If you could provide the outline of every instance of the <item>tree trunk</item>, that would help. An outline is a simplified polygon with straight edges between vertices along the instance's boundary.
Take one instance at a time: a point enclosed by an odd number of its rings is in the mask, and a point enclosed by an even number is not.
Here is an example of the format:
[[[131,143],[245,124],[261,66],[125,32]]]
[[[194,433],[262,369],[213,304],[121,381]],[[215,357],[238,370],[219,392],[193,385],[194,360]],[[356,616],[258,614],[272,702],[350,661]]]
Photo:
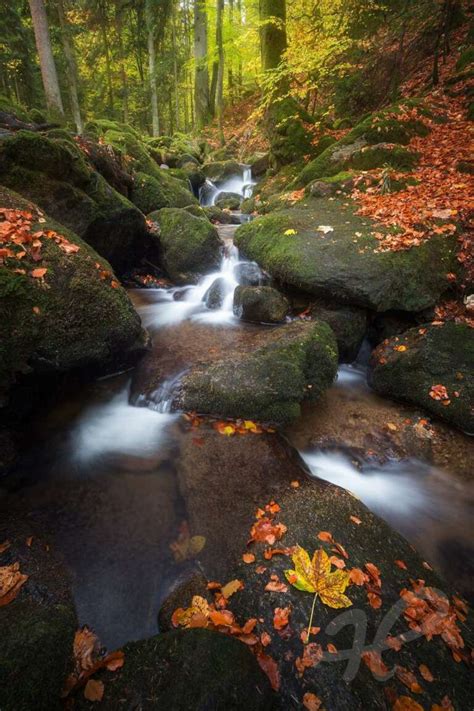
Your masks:
[[[223,122],[223,93],[224,71],[224,59],[223,36],[223,22],[224,0],[217,0],[216,36],[216,41],[218,53],[218,67],[217,76],[216,99],[216,106],[219,130],[219,133],[221,145],[224,145]]]
[[[146,0],[146,20],[148,36],[148,50],[149,72],[149,78],[151,99],[152,121],[152,135],[156,138],[160,133],[160,128],[158,106],[158,98],[156,78],[156,59],[155,36],[155,29],[152,8],[152,0]]]
[[[115,26],[117,38],[120,72],[122,87],[122,94],[123,116],[124,123],[129,123],[128,89],[128,80],[125,62],[125,53],[123,43],[123,20],[122,16],[123,8],[120,0],[116,0],[115,7]]]
[[[195,70],[195,107],[196,125],[198,129],[202,129],[211,119],[209,88],[208,55],[207,26],[207,16],[205,0],[195,0],[194,11],[194,44]]]
[[[176,16],[175,9],[173,9],[172,22],[172,38],[173,60],[174,87],[175,101],[175,114],[176,130],[180,131],[180,107],[179,84],[179,76],[177,58],[178,52],[176,38]]]
[[[78,134],[81,135],[83,130],[83,124],[81,114],[78,89],[78,75],[73,42],[70,34],[65,12],[64,4],[64,0],[58,0],[57,5],[59,19],[61,30],[61,35],[64,52],[68,68],[68,82],[71,105],[71,110]]]
[[[42,79],[48,110],[52,113],[64,117],[64,111],[60,91],[56,69],[52,52],[50,36],[46,12],[43,0],[29,0],[29,4],[32,18],[37,49],[39,56]]]
[[[241,55],[239,53],[238,76],[238,95],[239,99],[242,98],[243,88],[243,68]],[[241,31],[243,22],[242,7],[242,0],[237,0],[238,29]]]
[[[267,71],[275,69],[280,65],[287,47],[286,20],[286,0],[259,0],[261,54],[262,66],[263,70]]]
[[[233,57],[234,51],[232,47],[232,51],[229,53],[228,51],[228,85],[230,100],[231,105],[233,105],[235,100],[234,91]],[[234,19],[234,0],[229,0],[229,23],[231,28],[231,32],[233,33]]]
[[[114,96],[111,67],[110,50],[108,39],[107,30],[107,17],[105,5],[103,0],[101,0],[99,7],[100,13],[100,17],[99,19],[101,34],[105,52],[106,71],[109,97],[109,109],[112,115],[114,112]]]

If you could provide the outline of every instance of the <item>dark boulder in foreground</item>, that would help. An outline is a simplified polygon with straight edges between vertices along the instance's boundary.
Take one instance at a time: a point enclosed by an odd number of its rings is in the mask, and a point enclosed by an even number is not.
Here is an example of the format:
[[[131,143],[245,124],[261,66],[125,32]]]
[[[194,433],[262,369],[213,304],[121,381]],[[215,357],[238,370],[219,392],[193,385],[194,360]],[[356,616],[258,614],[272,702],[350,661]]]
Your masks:
[[[167,273],[172,281],[179,284],[195,283],[201,275],[217,269],[220,264],[222,244],[215,227],[208,221],[190,214],[187,210],[175,208],[166,208],[152,213],[147,217],[159,226],[159,242],[162,254],[162,262]]]
[[[435,235],[418,247],[396,252],[380,250],[380,244],[372,232],[383,231],[380,227],[356,215],[353,207],[339,200],[307,198],[303,205],[276,211],[241,226],[236,232],[235,241],[242,253],[254,260],[280,282],[324,298],[379,311],[394,309],[411,312],[419,311],[433,305],[449,285],[448,274],[456,269],[455,239],[442,235]]]
[[[429,326],[410,329],[399,336],[386,340],[373,352],[369,370],[369,384],[380,394],[409,402],[422,407],[447,422],[469,433],[474,433],[474,330],[466,324],[448,322],[440,326]]]
[[[76,708],[94,708],[115,710],[120,708],[160,709],[172,711],[240,711],[245,708],[249,711],[270,711],[275,708],[275,698],[268,680],[249,649],[239,641],[208,630],[198,629],[186,631],[174,631],[142,641],[130,643],[124,647],[125,661],[123,668],[113,673],[101,673],[100,678],[104,682],[105,692],[100,704],[86,702],[83,698],[78,698]]]
[[[206,545],[198,555],[196,584],[203,572],[207,579],[225,584],[235,579],[243,584],[228,600],[228,607],[241,627],[250,619],[258,620],[252,632],[257,639],[251,648],[272,658],[280,678],[278,708],[285,711],[301,709],[305,692],[316,693],[327,711],[391,710],[399,697],[407,696],[427,710],[447,696],[456,710],[470,707],[468,657],[473,640],[472,629],[465,620],[464,604],[407,542],[347,491],[305,474],[295,453],[276,435],[235,435],[229,438],[201,426],[196,447],[196,432],[191,430],[183,440],[178,467],[179,483],[191,533],[206,537]],[[291,586],[284,571],[295,567],[287,549],[298,544],[311,554],[320,547],[332,558],[331,571],[356,569],[354,579],[344,592],[352,604],[346,609],[334,609],[317,599],[315,611],[306,668],[301,664],[305,649],[301,636],[307,628],[314,595]],[[383,680],[375,678],[366,662],[377,672],[377,657],[363,659],[354,647],[355,633],[370,652],[377,630],[383,643],[390,636],[381,656],[390,674]],[[411,599],[419,608],[426,632],[410,640],[410,614],[417,614],[404,603]],[[176,590],[173,594],[175,607],[187,608],[196,589],[184,584],[181,600]],[[273,622],[277,608],[287,610],[289,622],[278,630]],[[353,650],[353,675],[344,680],[348,659],[337,654]],[[277,535],[275,541],[248,541],[265,533]],[[419,665],[425,665],[434,680],[425,680]],[[200,594],[212,602],[214,593],[204,588]],[[247,563],[241,557],[249,552],[256,558]],[[274,556],[266,550],[280,549]]]
[[[76,233],[112,264],[113,268],[120,273],[138,263],[151,246],[143,214],[128,200],[111,187],[101,175],[92,168],[79,148],[69,141],[51,139],[33,132],[19,131],[15,136],[3,141],[0,146],[0,177],[2,184],[34,202],[53,218]]]
[[[327,303],[321,300],[311,304],[311,315],[317,319],[326,322],[331,327],[335,334],[338,346],[339,358],[340,362],[352,362],[356,359],[367,331],[368,320],[366,310],[353,306],[343,306]]]
[[[333,383],[337,367],[337,345],[331,329],[325,323],[309,323],[295,322],[256,334],[249,351],[236,352],[214,362],[198,363],[183,377],[178,401],[183,410],[229,417],[237,417],[282,423],[300,416],[300,402],[306,399],[316,399]]]
[[[22,522],[9,516],[3,510],[0,525],[0,545],[7,541],[11,543],[0,555],[0,569],[19,563],[19,573],[29,575],[16,598],[8,604],[0,607],[0,708],[4,711],[14,711],[34,709],[53,711],[62,708],[60,696],[70,662],[77,623],[68,575],[64,567],[46,540],[37,533],[32,523]]]
[[[142,351],[146,340],[146,335],[126,292],[118,282],[109,264],[75,234],[51,220],[34,205],[12,192],[0,188],[0,208],[23,212],[7,214],[9,221],[22,220],[25,233],[31,241],[20,245],[8,241],[2,244],[11,253],[0,267],[0,308],[2,315],[2,336],[0,348],[0,391],[4,398],[15,381],[29,374],[35,376],[35,385],[42,376],[88,367],[111,370],[127,364]],[[32,247],[31,235],[40,234],[36,239],[40,246]],[[27,251],[21,259],[16,254]],[[32,216],[28,222],[24,214]]]
[[[263,323],[280,323],[284,321],[289,312],[289,301],[278,290],[268,286],[239,286],[235,289],[233,306],[234,314],[243,320],[252,322]]]

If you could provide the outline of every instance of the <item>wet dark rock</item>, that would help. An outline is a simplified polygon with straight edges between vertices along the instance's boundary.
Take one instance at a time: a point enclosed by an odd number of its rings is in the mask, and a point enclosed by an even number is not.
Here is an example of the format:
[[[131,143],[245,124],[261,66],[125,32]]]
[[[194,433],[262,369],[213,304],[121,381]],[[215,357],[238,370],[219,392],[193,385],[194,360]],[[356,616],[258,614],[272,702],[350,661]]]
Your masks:
[[[241,222],[239,216],[231,213],[220,208],[216,206],[209,206],[202,209],[210,221],[214,223],[225,224],[234,224],[238,225],[242,223]]]
[[[0,541],[10,540],[11,546],[0,555],[0,567],[18,562],[22,573],[30,575],[14,602],[0,608],[0,707],[6,711],[15,711],[22,709],[58,710],[62,708],[60,695],[71,660],[74,635],[77,625],[69,577],[63,565],[47,540],[38,532],[33,524],[20,521],[3,510],[0,517]],[[26,541],[33,536],[30,547]]]
[[[346,362],[351,363],[356,359],[365,336],[366,336],[368,323],[367,312],[363,309],[353,306],[340,306],[320,301],[311,305],[311,314],[317,319],[326,322],[332,329],[336,336],[338,347],[340,362]]]
[[[201,275],[218,268],[220,262],[222,245],[215,227],[207,221],[193,215],[182,209],[166,208],[151,214],[147,217],[159,226],[159,242],[162,254],[162,263],[171,280],[179,284],[184,284],[197,281]]]
[[[231,160],[224,161],[221,161],[205,164],[202,169],[206,177],[216,184],[222,183],[225,180],[234,176],[241,176],[243,172],[241,164]]]
[[[0,392],[4,399],[3,405],[8,404],[9,389],[17,382],[28,376],[34,380],[35,388],[39,379],[52,374],[58,375],[81,368],[99,368],[104,372],[111,371],[127,364],[143,352],[147,337],[126,292],[117,281],[110,265],[74,233],[45,216],[34,219],[31,230],[54,230],[80,249],[68,255],[53,239],[42,239],[41,262],[35,262],[27,256],[20,264],[27,272],[39,266],[47,270],[42,280],[23,274],[16,273],[8,266],[0,266],[0,309],[2,313],[2,343],[0,347]],[[0,188],[1,206],[30,211],[33,215],[38,215],[36,206],[4,188]],[[13,389],[10,394],[11,404],[16,406]]]
[[[363,644],[371,645],[386,613],[399,603],[401,590],[412,587],[410,581],[419,578],[448,595],[453,591],[437,574],[423,566],[423,560],[404,539],[348,492],[321,480],[307,477],[294,451],[275,435],[223,437],[216,432],[200,428],[200,447],[194,445],[195,432],[189,432],[183,442],[178,469],[180,486],[191,529],[206,537],[207,544],[197,558],[207,580],[241,580],[245,586],[230,598],[228,605],[240,625],[250,618],[258,618],[255,634],[268,633],[272,639],[265,651],[276,660],[281,678],[278,701],[282,710],[302,709],[303,694],[309,689],[321,699],[327,711],[349,711],[388,707],[386,693],[391,693],[396,697],[410,694],[399,679],[394,676],[383,682],[374,678],[362,660],[353,679],[347,682],[342,678],[348,660],[339,660],[325,651],[331,642],[340,651],[354,648],[354,614],[367,621],[367,630],[363,634]],[[313,596],[289,585],[286,592],[270,592],[264,589],[273,574],[286,583],[284,571],[293,565],[286,555],[278,555],[269,560],[262,556],[267,543],[248,545],[250,527],[255,521],[255,510],[274,499],[282,508],[276,519],[289,528],[274,548],[300,544],[311,554],[320,547],[342,559],[342,554],[331,550],[332,546],[317,539],[318,531],[328,531],[347,551],[346,567],[364,569],[365,563],[374,563],[381,572],[381,608],[375,609],[369,605],[366,588],[350,585],[345,591],[352,603],[348,611],[351,617],[337,634],[330,635],[327,626],[345,612],[316,603],[315,625],[322,629],[310,639],[326,652],[324,660],[299,676],[295,667],[296,658],[302,656],[304,647],[299,634],[307,628]],[[414,672],[422,689],[417,698],[427,709],[448,695],[455,708],[469,707],[470,699],[468,665],[455,663],[450,650],[439,635],[429,641],[423,637],[405,644],[399,652],[390,649],[383,651],[383,660],[391,670],[396,663]],[[287,630],[278,633],[273,626],[274,609],[288,606],[292,609]],[[400,611],[385,634],[395,636],[410,631]],[[460,632],[467,647],[473,642],[472,625],[458,621]],[[418,672],[419,664],[426,664],[435,678],[435,682],[426,683]],[[242,554],[251,550],[257,559],[250,565],[243,563]],[[192,601],[184,595],[175,599],[177,606],[187,607]],[[402,560],[408,569],[398,568],[395,560]],[[360,518],[361,525],[352,523],[350,516]],[[301,484],[296,490],[290,483],[296,480]],[[256,567],[264,565],[265,571],[259,575]],[[216,510],[226,512],[224,516],[216,517]]]
[[[368,375],[369,383],[379,394],[397,399],[404,400],[424,408],[436,416],[469,433],[474,433],[474,414],[472,407],[474,400],[474,330],[467,325],[448,322],[441,326],[428,326],[410,329],[401,335],[385,341],[373,352]],[[441,385],[446,389],[446,393],[442,392],[438,398],[431,396],[432,386]]]
[[[45,136],[27,131],[19,131],[16,135],[0,144],[0,173],[2,177],[2,184],[37,204],[53,218],[73,231],[95,249],[98,253],[109,261],[117,272],[121,273],[138,263],[149,247],[149,242],[144,215],[126,198],[111,187],[86,159],[80,148],[67,141],[50,139]]]
[[[206,307],[212,310],[219,309],[223,304],[227,291],[227,281],[223,278],[217,278],[209,288],[203,297]]]
[[[252,341],[252,351],[235,352],[215,362],[197,364],[183,377],[178,402],[180,407],[185,410],[230,417],[240,417],[280,423],[291,420],[300,414],[300,403],[306,399],[317,399],[333,381],[337,365],[337,347],[333,333],[326,324],[296,322],[284,326],[259,332]]]
[[[97,708],[114,710],[123,706],[148,710],[160,708],[176,711],[206,710],[213,711],[240,711],[244,708],[250,711],[271,711],[276,708],[276,700],[268,681],[248,647],[239,641],[222,634],[201,629],[169,632],[144,641],[129,643],[124,648],[126,662],[122,668],[112,674],[103,671],[99,676],[105,683],[104,698],[99,705],[88,702],[78,696],[76,708]]]
[[[207,599],[210,604],[212,601],[212,596],[207,587],[208,581],[201,571],[194,567],[183,571],[174,582],[172,590],[165,596],[164,601],[160,607],[158,615],[158,623],[160,632],[167,632],[175,629],[170,621],[175,610],[185,604],[196,595]]]
[[[258,323],[280,323],[284,321],[289,312],[289,302],[279,291],[269,286],[245,286],[241,285],[235,289],[233,307],[234,314],[243,320]]]
[[[234,266],[234,275],[239,284],[246,286],[262,286],[267,279],[267,278],[256,263],[248,262],[240,262]]]
[[[314,197],[327,197],[335,194],[337,190],[337,186],[333,183],[327,183],[320,180],[316,180],[308,186],[307,190],[308,194]]]
[[[270,167],[270,154],[267,152],[257,152],[245,161],[251,168],[253,177],[259,177],[265,174]]]
[[[242,201],[242,197],[239,193],[227,192],[223,191],[218,194],[215,204],[218,208],[223,209],[235,210],[239,209],[240,205]]]
[[[244,225],[237,230],[234,241],[245,256],[256,261],[278,281],[323,298],[378,311],[394,309],[415,313],[433,305],[450,285],[446,274],[456,270],[455,253],[455,238],[436,235],[419,246],[399,252],[379,251],[379,242],[373,235],[374,231],[383,232],[383,228],[357,216],[355,205],[337,199],[309,198],[302,207],[278,210]]]

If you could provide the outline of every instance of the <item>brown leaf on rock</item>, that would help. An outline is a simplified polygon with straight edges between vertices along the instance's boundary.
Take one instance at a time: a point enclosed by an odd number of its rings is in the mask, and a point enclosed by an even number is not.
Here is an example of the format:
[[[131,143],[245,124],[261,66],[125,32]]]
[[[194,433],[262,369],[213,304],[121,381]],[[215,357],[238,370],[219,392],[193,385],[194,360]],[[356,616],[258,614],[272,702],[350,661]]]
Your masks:
[[[393,706],[393,711],[424,711],[423,707],[417,702],[411,698],[406,696],[402,696],[398,698]]]
[[[351,515],[350,518],[351,521],[357,525],[359,525],[362,523],[361,519],[353,515]]]
[[[1,554],[7,550],[11,545],[11,542],[7,540],[2,543],[0,543],[0,554]]]
[[[237,579],[235,579],[225,584],[221,589],[222,594],[227,600],[235,593],[243,588],[243,582]]]
[[[397,560],[399,559],[395,560],[395,565],[401,569],[404,570],[408,570],[408,569],[404,561],[402,560]]]
[[[253,563],[255,560],[255,555],[251,553],[245,553],[242,555],[242,559],[244,563],[249,564]]]
[[[326,531],[320,531],[317,536],[318,539],[322,541],[330,543],[334,543],[334,541],[333,537],[331,533]]]
[[[304,674],[305,669],[315,667],[321,662],[324,653],[321,645],[317,643],[309,643],[304,646],[303,655],[294,661],[300,677]]]
[[[104,686],[103,682],[99,680],[89,679],[84,689],[84,697],[89,701],[94,702],[101,701],[103,697],[104,693]]]
[[[407,669],[401,666],[396,665],[395,670],[396,676],[411,692],[416,693],[422,693],[423,690],[418,681],[414,673]]]
[[[273,625],[275,629],[279,630],[284,629],[288,625],[291,612],[291,608],[287,607],[283,608],[277,607],[274,611]]]
[[[280,676],[279,669],[277,663],[271,656],[265,653],[261,652],[257,656],[257,660],[259,665],[268,677],[271,685],[274,690],[278,692],[280,685]]]
[[[6,566],[0,567],[0,607],[5,606],[13,601],[18,595],[21,588],[28,579],[29,576],[20,572],[20,564],[17,562]]]
[[[351,583],[361,586],[370,579],[368,577],[363,571],[358,568],[354,568],[348,571]]]
[[[308,711],[318,711],[321,707],[322,701],[314,693],[310,692],[306,692],[303,697],[303,704],[304,708]]]
[[[384,678],[387,674],[389,670],[383,661],[381,656],[379,652],[375,651],[368,651],[361,654],[363,660],[373,674],[375,676]]]
[[[433,682],[434,678],[429,668],[424,664],[420,664],[418,668],[421,675],[425,681],[429,682]]]

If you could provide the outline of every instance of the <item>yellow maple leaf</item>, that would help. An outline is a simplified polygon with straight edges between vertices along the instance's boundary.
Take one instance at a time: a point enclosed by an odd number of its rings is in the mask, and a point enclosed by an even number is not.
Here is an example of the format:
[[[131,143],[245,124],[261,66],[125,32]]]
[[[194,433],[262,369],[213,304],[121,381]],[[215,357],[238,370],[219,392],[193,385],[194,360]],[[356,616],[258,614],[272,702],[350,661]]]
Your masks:
[[[351,601],[344,593],[350,581],[349,572],[338,569],[331,573],[331,562],[325,551],[321,548],[315,551],[312,560],[306,550],[298,545],[292,557],[295,569],[285,571],[285,575],[289,582],[299,590],[314,593],[315,598],[319,597],[324,604],[333,608],[343,608],[352,605]]]
[[[290,229],[292,228],[288,229],[284,232],[285,237],[286,236],[290,236],[298,234],[296,233],[298,232],[294,229]]]

